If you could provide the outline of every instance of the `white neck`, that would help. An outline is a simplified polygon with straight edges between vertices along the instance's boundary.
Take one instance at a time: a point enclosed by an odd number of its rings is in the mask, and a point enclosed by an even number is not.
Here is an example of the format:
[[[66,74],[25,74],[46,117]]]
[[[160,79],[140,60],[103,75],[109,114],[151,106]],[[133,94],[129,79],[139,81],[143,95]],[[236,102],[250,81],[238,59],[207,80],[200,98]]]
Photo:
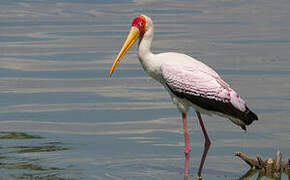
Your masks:
[[[155,57],[156,55],[151,52],[151,44],[153,37],[154,31],[152,25],[151,28],[147,30],[145,34],[140,38],[138,48],[138,54],[139,60],[142,65],[144,69],[151,77],[160,82],[161,81],[160,70],[160,62],[158,61],[156,61]]]
[[[151,51],[151,45],[153,37],[154,32],[153,28],[148,29],[144,34],[143,37],[140,37],[138,47],[138,55],[140,60],[142,64],[152,55],[153,55]]]

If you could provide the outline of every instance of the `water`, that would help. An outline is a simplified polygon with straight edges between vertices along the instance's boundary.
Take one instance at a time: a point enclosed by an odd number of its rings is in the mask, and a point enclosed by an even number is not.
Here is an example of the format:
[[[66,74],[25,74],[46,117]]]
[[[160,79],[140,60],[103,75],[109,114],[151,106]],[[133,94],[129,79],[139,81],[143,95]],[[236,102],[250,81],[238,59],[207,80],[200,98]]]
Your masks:
[[[290,2],[282,0],[274,1],[267,0],[263,1],[200,1],[144,1],[140,0],[128,1],[111,0],[89,1],[64,0],[60,1],[16,0],[18,1],[0,1],[0,165],[0,179],[153,179],[183,179],[183,136],[180,115],[161,86],[149,78],[142,69],[137,59],[135,46],[127,54],[112,78],[108,78],[109,68],[127,34],[132,19],[142,12],[150,16],[155,24],[154,52],[175,51],[193,56],[216,69],[228,83],[246,99],[249,105],[258,115],[260,120],[249,127],[247,134],[227,120],[217,117],[203,117],[213,143],[206,161],[204,172],[204,179],[238,179],[247,172],[248,166],[233,155],[239,150],[253,157],[258,154],[265,158],[274,156],[277,149],[281,149],[284,157],[290,157],[289,129],[290,105],[290,82],[289,78],[290,66],[289,54]],[[190,164],[190,179],[195,179],[203,147],[203,136],[196,120],[192,123],[193,111],[190,111],[189,121],[192,150]],[[288,179],[285,174],[281,179]],[[252,179],[258,178],[257,173]]]

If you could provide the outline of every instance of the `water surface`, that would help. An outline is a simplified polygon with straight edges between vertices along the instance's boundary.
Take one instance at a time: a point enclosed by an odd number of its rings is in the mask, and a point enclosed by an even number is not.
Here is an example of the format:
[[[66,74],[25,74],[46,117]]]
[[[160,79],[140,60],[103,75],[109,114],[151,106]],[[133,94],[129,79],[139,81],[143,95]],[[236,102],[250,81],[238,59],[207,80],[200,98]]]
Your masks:
[[[155,23],[155,37],[153,43],[153,52],[176,51],[193,56],[216,69],[228,83],[242,95],[249,105],[258,115],[260,120],[249,127],[246,133],[224,118],[203,116],[212,142],[204,170],[204,179],[239,179],[247,172],[248,166],[233,155],[237,151],[241,151],[253,157],[258,154],[265,158],[274,156],[279,148],[285,157],[290,157],[289,129],[290,105],[290,82],[289,78],[290,66],[289,54],[290,44],[289,32],[290,24],[290,2],[282,0],[275,1],[215,1],[176,1],[172,0],[148,1],[139,0],[129,1],[112,0],[84,1],[65,0],[59,1],[17,0],[15,1],[0,1],[0,161],[0,175],[2,179],[27,179],[31,178],[60,179],[183,179],[183,135],[180,115],[161,86],[149,78],[144,72],[137,59],[135,46],[128,52],[112,78],[108,78],[109,68],[128,32],[132,19],[141,13],[149,15]],[[193,111],[189,111],[189,121],[191,142],[190,179],[195,179],[203,147],[203,136]],[[285,174],[281,179],[288,179]],[[256,174],[252,179],[258,179]]]

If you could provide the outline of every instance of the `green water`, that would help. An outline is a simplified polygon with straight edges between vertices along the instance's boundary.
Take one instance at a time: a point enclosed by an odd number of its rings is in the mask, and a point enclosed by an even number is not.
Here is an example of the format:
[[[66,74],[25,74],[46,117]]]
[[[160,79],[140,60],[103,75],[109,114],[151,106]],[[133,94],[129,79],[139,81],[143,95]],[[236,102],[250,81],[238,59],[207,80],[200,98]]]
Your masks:
[[[0,2],[0,179],[96,179],[100,180],[157,179],[177,180],[183,178],[184,154],[182,125],[179,113],[171,102],[168,95],[159,84],[150,79],[142,69],[137,58],[135,46],[128,52],[112,78],[107,77],[110,67],[127,35],[132,19],[141,13],[147,14],[155,22],[155,35],[152,49],[155,53],[174,51],[188,54],[211,66],[235,89],[241,94],[253,111],[257,113],[260,120],[252,124],[246,133],[224,118],[203,116],[212,142],[203,173],[204,179],[217,180],[242,178],[250,168],[233,155],[236,151],[241,151],[253,157],[258,153],[264,158],[273,157],[278,149],[282,151],[284,157],[290,157],[290,109],[290,61],[289,57],[290,41],[289,31],[290,25],[290,2],[282,0],[274,1],[267,0],[263,1],[200,1],[145,1],[141,0],[129,1],[111,0],[87,1],[64,0],[58,1],[16,0]],[[203,135],[192,110],[189,114],[190,137],[192,149],[190,162],[189,179],[196,179],[196,174],[203,148]],[[285,173],[280,179],[290,179]],[[258,173],[250,179],[258,179]]]

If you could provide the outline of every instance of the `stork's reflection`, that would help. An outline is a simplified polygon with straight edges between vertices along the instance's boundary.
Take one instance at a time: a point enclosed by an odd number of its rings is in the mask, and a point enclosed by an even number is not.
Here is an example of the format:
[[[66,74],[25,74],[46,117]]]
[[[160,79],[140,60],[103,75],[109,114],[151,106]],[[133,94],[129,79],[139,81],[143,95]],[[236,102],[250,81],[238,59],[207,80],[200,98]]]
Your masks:
[[[189,172],[189,165],[190,157],[190,153],[186,154],[185,154],[184,169],[184,180],[188,180]],[[205,153],[208,153],[206,152],[205,151],[206,150],[207,152],[209,150],[207,150],[205,148],[203,155],[204,156]],[[202,180],[202,176],[198,176],[198,179],[201,180]],[[203,159],[205,157],[201,158]]]
[[[185,155],[184,170],[184,180],[188,180],[189,169],[188,171],[189,166],[190,154],[189,153]]]

